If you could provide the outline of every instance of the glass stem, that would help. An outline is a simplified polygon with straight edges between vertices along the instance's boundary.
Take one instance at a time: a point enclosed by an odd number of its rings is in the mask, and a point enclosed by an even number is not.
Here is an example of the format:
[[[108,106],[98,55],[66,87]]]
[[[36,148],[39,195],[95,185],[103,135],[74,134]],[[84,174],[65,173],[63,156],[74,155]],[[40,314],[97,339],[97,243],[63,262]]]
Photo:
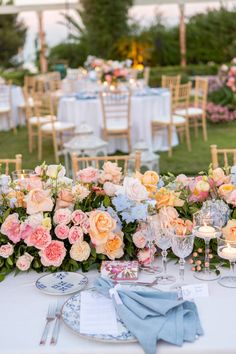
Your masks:
[[[152,241],[148,241],[149,255],[150,255],[149,258],[149,266],[151,269],[153,262],[154,258],[152,254]]]
[[[234,270],[235,266],[235,262],[231,261],[230,262],[230,270],[232,274],[232,276],[234,276],[234,272],[235,268]]]
[[[205,239],[205,273],[209,274],[210,272],[210,262],[209,253],[210,249],[209,247],[210,241],[209,239]]]
[[[184,276],[185,264],[185,260],[184,258],[180,258],[179,261],[179,273],[180,283],[181,285],[184,284]]]
[[[168,254],[166,250],[164,250],[160,253],[162,254],[162,258],[163,272],[163,279],[166,279],[167,277],[167,254]]]

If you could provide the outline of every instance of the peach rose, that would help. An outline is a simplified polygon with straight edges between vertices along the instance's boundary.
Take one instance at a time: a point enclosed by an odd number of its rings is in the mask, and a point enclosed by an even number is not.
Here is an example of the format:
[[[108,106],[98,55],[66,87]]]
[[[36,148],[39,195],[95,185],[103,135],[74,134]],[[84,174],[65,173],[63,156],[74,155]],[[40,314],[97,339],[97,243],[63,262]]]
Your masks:
[[[222,168],[217,168],[212,171],[212,176],[211,176],[217,187],[218,186],[219,186],[223,184],[224,183],[229,183],[230,177],[231,176],[226,176]]]
[[[55,228],[55,234],[59,239],[63,240],[67,238],[68,238],[70,229],[69,228],[67,225],[63,224],[58,224]]]
[[[123,185],[125,194],[129,199],[139,202],[143,201],[147,199],[148,199],[148,194],[146,188],[141,183],[138,179],[130,177],[125,177]]]
[[[77,242],[82,242],[83,240],[83,231],[81,227],[77,226],[72,226],[70,230],[69,229],[69,234],[68,238],[70,243],[73,244]]]
[[[65,208],[67,208],[73,205],[74,203],[74,196],[71,190],[69,189],[62,189],[58,194],[57,198],[56,209]]]
[[[23,183],[25,180],[25,189],[27,189],[29,191],[33,189],[41,189],[43,188],[43,184],[40,177],[36,175],[33,175],[28,178],[24,180],[23,179]]]
[[[106,243],[101,245],[96,246],[96,252],[99,253],[106,255],[109,259],[113,260],[119,258],[120,258],[124,255],[123,244],[123,232],[120,231],[120,232],[110,234],[108,239]]]
[[[25,240],[25,242],[27,245],[28,246],[33,246],[39,249],[43,249],[49,245],[51,241],[51,236],[48,230],[42,226],[38,226]]]
[[[228,198],[233,190],[235,190],[236,188],[233,184],[224,184],[219,187],[219,195],[224,199],[227,201]]]
[[[179,206],[180,207],[184,205],[184,201],[179,198],[180,193],[175,192],[167,189],[164,187],[162,187],[162,188],[158,190],[155,196],[156,202],[156,206],[158,210],[164,206],[170,206],[175,207]]]
[[[13,254],[14,250],[13,244],[12,246],[10,243],[6,243],[8,244],[1,245],[0,248],[0,257],[7,258]]]
[[[88,220],[88,218],[86,214],[81,210],[75,210],[72,214],[71,219],[74,225],[79,225],[85,221],[86,220]]]
[[[98,181],[99,175],[99,170],[92,167],[88,167],[84,169],[79,171],[77,176],[78,176],[79,181],[83,183],[94,183]]]
[[[16,266],[19,270],[23,271],[27,271],[30,267],[33,259],[34,257],[29,254],[30,253],[25,252],[24,255],[20,256],[17,260],[16,262]]]
[[[101,172],[99,180],[102,184],[106,182],[112,182],[115,184],[119,184],[120,181],[122,176],[122,168],[120,167],[118,167],[117,163],[113,163],[109,161],[108,161],[104,163],[103,167],[103,171]]]
[[[70,257],[74,260],[80,262],[86,261],[89,258],[91,250],[89,244],[85,241],[81,241],[83,242],[78,242],[73,244],[70,251]]]
[[[222,227],[222,232],[225,238],[232,241],[236,241],[236,220],[228,220],[227,224],[223,229]]]
[[[50,190],[34,189],[29,192],[29,193],[25,198],[26,203],[27,207],[27,213],[30,214],[47,211],[52,211],[53,207],[53,202],[50,196]]]
[[[56,241],[54,240],[50,242],[48,246],[39,252],[39,254],[41,258],[41,262],[45,267],[51,266],[60,267],[66,255],[66,249],[63,242],[61,241]]]
[[[170,226],[174,221],[174,220],[178,218],[178,213],[174,207],[170,206],[163,206],[159,211],[158,217],[159,223],[160,221],[161,226],[165,228]]]
[[[116,220],[113,219],[108,212],[104,211],[96,210],[91,212],[89,217],[90,229],[89,233],[93,244],[98,245],[106,243],[108,239],[109,234],[116,228]]]
[[[72,212],[67,208],[60,208],[62,209],[57,209],[54,214],[53,218],[53,222],[56,224],[61,224],[59,223],[68,224],[71,220]]]
[[[137,248],[143,249],[145,246],[147,242],[147,232],[144,228],[144,230],[140,229],[142,230],[137,231],[132,235],[132,239],[134,244]]]
[[[2,234],[7,236],[13,243],[15,243],[19,242],[21,238],[20,229],[19,215],[16,213],[15,213],[8,216],[3,223],[0,230]]]

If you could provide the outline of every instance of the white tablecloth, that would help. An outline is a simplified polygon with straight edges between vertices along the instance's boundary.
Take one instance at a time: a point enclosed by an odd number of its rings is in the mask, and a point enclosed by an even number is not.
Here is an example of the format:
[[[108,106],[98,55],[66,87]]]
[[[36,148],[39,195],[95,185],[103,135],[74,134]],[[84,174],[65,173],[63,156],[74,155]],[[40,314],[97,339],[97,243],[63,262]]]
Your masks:
[[[152,138],[151,121],[156,117],[165,118],[168,122],[170,118],[170,94],[167,90],[159,95],[147,96],[132,96],[131,103],[131,134],[132,146],[141,140],[143,140],[148,144],[150,151],[164,151],[168,150],[167,129],[162,129]],[[83,121],[92,126],[96,135],[101,137],[102,121],[103,123],[101,103],[99,99],[77,99],[74,97],[62,97],[59,103],[58,114],[58,120],[72,122],[78,127]],[[117,149],[126,152],[128,151],[127,142],[125,139],[113,139],[109,141],[108,153],[114,153]],[[178,138],[176,133],[174,130],[172,141],[174,147],[178,144]]]
[[[45,354],[49,353],[68,354],[145,354],[138,343],[120,344],[115,344],[101,343],[87,340],[76,335],[62,323],[58,345],[54,347],[49,345],[43,346],[38,345],[45,322],[45,317],[49,303],[56,303],[56,297],[40,293],[34,286],[34,282],[40,275],[32,272],[28,274],[21,274],[16,276],[10,275],[0,284],[0,354]],[[216,281],[208,282],[210,295],[209,297],[195,299],[205,334],[193,343],[184,343],[183,347],[178,347],[164,343],[158,343],[157,354],[236,354],[236,348],[235,323],[236,312],[235,307],[236,289],[232,289],[221,287]],[[186,275],[186,281],[193,283],[200,283],[193,276],[192,272],[188,271]],[[178,266],[174,264],[168,264],[168,269],[171,274],[177,275]],[[86,274],[89,278],[89,288],[97,274],[94,270]]]
[[[12,110],[11,115],[12,113],[12,123],[13,127],[17,126],[19,123],[19,107],[21,107],[23,106],[25,102],[23,94],[22,88],[18,86],[12,86],[11,90]],[[9,130],[9,128],[7,119],[8,118],[3,115],[1,115],[0,118],[0,131],[5,131]],[[8,88],[6,85],[6,90],[8,90]],[[2,104],[0,99],[0,105]],[[24,114],[24,112],[22,115],[23,118]],[[3,105],[5,105],[4,102]]]

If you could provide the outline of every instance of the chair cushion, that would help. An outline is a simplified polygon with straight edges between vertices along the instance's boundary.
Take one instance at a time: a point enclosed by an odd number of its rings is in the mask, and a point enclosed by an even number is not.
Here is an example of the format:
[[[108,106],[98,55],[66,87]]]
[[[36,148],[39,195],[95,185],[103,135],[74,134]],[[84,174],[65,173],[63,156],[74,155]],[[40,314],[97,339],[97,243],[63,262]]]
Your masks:
[[[173,124],[184,124],[186,120],[184,119],[186,118],[176,115],[174,115],[172,116]],[[155,124],[165,124],[167,125],[171,123],[170,119],[166,119],[165,117],[161,117],[156,120],[151,121]]]
[[[202,114],[203,113],[203,109],[196,107],[190,107],[186,110],[187,109],[180,109],[175,111],[175,114],[183,116],[189,115],[187,116],[198,116]]]
[[[127,119],[123,118],[122,119],[116,118],[118,119],[107,119],[107,130],[113,131],[120,130],[127,130],[128,128],[128,123]]]
[[[39,122],[40,126],[42,124],[50,123],[53,118],[54,122],[56,120],[56,116],[49,116],[37,117],[36,116],[29,118],[29,120],[30,124],[35,125],[37,125]]]
[[[42,125],[41,130],[45,132],[51,132],[53,129],[53,124],[55,130],[60,132],[66,130],[71,130],[75,128],[74,124],[69,122],[64,122],[56,121],[54,124],[50,123],[49,123]]]
[[[0,106],[0,113],[6,113],[10,112],[10,106],[6,106],[8,105],[4,106]]]

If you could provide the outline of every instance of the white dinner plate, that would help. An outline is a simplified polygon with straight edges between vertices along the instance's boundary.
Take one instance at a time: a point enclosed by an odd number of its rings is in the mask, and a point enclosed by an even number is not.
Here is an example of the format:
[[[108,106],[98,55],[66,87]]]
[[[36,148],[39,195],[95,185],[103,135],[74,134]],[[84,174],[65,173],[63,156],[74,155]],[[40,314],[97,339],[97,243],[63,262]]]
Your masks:
[[[51,273],[51,274],[44,275],[37,280],[35,284],[36,288],[42,292],[46,294],[53,295],[66,295],[74,293],[80,291],[85,288],[88,283],[88,278],[81,273],[60,271],[62,272]]]

